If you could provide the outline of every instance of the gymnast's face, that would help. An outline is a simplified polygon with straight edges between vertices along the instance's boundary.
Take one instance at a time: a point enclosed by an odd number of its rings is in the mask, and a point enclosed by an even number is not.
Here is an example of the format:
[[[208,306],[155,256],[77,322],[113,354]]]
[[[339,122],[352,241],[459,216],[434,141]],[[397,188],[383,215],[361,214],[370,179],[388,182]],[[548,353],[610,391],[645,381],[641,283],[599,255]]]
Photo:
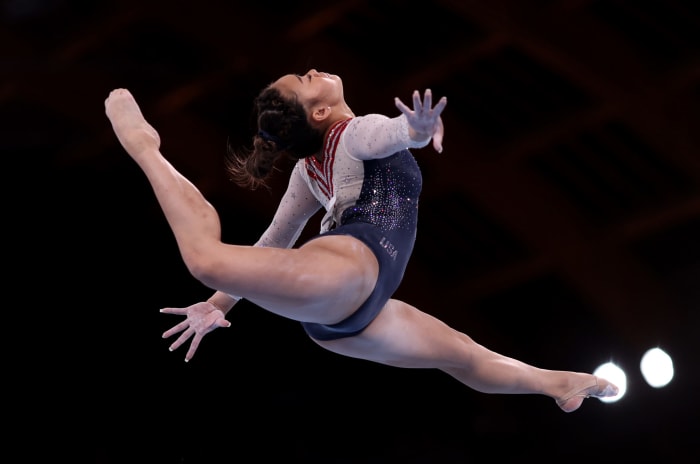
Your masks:
[[[336,75],[318,71],[314,69],[310,69],[305,75],[293,74],[289,74],[282,77],[270,85],[277,89],[285,96],[295,96],[298,101],[310,114],[316,106],[335,106],[344,102],[343,87],[341,79]]]

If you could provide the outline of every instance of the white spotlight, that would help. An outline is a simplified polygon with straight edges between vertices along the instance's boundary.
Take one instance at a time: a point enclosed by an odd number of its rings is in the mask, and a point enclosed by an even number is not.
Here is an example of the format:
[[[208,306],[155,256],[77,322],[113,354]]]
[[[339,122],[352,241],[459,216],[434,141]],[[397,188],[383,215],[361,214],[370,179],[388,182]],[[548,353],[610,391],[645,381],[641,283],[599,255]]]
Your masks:
[[[644,378],[649,385],[655,388],[665,387],[670,382],[673,377],[674,373],[673,363],[670,356],[664,351],[659,348],[651,348],[642,357],[640,365],[641,372]]]

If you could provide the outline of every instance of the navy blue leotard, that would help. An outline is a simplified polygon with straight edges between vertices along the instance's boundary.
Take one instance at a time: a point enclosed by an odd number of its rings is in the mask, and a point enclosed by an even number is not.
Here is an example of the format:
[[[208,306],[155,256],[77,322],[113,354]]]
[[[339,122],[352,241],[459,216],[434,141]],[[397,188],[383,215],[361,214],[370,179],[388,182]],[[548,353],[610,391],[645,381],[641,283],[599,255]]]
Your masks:
[[[335,325],[301,322],[308,335],[317,340],[329,340],[356,335],[369,325],[400,285],[416,239],[419,197],[422,186],[422,176],[416,161],[409,149],[425,146],[429,141],[415,142],[408,137],[408,124],[403,115],[393,118],[374,114],[340,121],[333,126],[326,137],[322,158],[310,157],[298,161],[291,175],[289,185],[271,225],[256,245],[290,247],[295,243],[306,221],[322,206],[326,209],[320,233],[311,239],[329,235],[350,235],[362,241],[372,250],[378,261],[379,271],[377,282],[368,299],[350,316]]]

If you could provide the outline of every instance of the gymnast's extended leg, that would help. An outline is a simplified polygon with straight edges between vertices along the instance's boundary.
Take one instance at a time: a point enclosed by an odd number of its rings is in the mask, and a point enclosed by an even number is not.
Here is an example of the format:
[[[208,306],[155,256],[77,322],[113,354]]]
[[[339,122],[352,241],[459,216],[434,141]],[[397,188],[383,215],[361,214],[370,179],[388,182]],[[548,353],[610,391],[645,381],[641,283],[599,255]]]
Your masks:
[[[234,245],[222,243],[220,219],[217,212],[196,187],[170,164],[160,152],[160,139],[158,133],[145,119],[132,95],[125,89],[117,89],[111,92],[105,103],[106,113],[121,144],[146,175],[176,239],[181,255],[191,274],[210,288],[231,294],[242,296],[268,310],[292,319],[329,324],[342,320],[364,301],[372,290],[378,273],[376,259],[369,249],[358,240],[348,236],[321,237],[298,249],[288,249]]]
[[[481,345],[465,334],[450,327],[438,319],[401,301],[392,299],[386,305],[374,321],[360,334],[352,337],[329,341],[315,341],[321,346],[334,352],[352,357],[369,360],[393,366],[408,368],[434,368],[444,371],[462,383],[480,392],[498,394],[542,394],[555,399],[560,408],[567,412],[575,411],[587,396],[614,396],[618,389],[606,380],[587,373],[542,369],[492,351]]]

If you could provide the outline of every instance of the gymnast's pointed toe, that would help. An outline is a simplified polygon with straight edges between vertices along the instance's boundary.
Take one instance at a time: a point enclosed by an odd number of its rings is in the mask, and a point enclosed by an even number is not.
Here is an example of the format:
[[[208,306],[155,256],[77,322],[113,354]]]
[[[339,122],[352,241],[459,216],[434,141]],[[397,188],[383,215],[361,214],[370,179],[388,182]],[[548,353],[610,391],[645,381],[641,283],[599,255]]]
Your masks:
[[[602,378],[594,376],[592,380],[582,388],[579,386],[569,392],[561,398],[556,401],[557,405],[565,412],[572,412],[580,407],[584,399],[591,397],[601,398],[614,396],[618,394],[619,390],[617,386]]]

